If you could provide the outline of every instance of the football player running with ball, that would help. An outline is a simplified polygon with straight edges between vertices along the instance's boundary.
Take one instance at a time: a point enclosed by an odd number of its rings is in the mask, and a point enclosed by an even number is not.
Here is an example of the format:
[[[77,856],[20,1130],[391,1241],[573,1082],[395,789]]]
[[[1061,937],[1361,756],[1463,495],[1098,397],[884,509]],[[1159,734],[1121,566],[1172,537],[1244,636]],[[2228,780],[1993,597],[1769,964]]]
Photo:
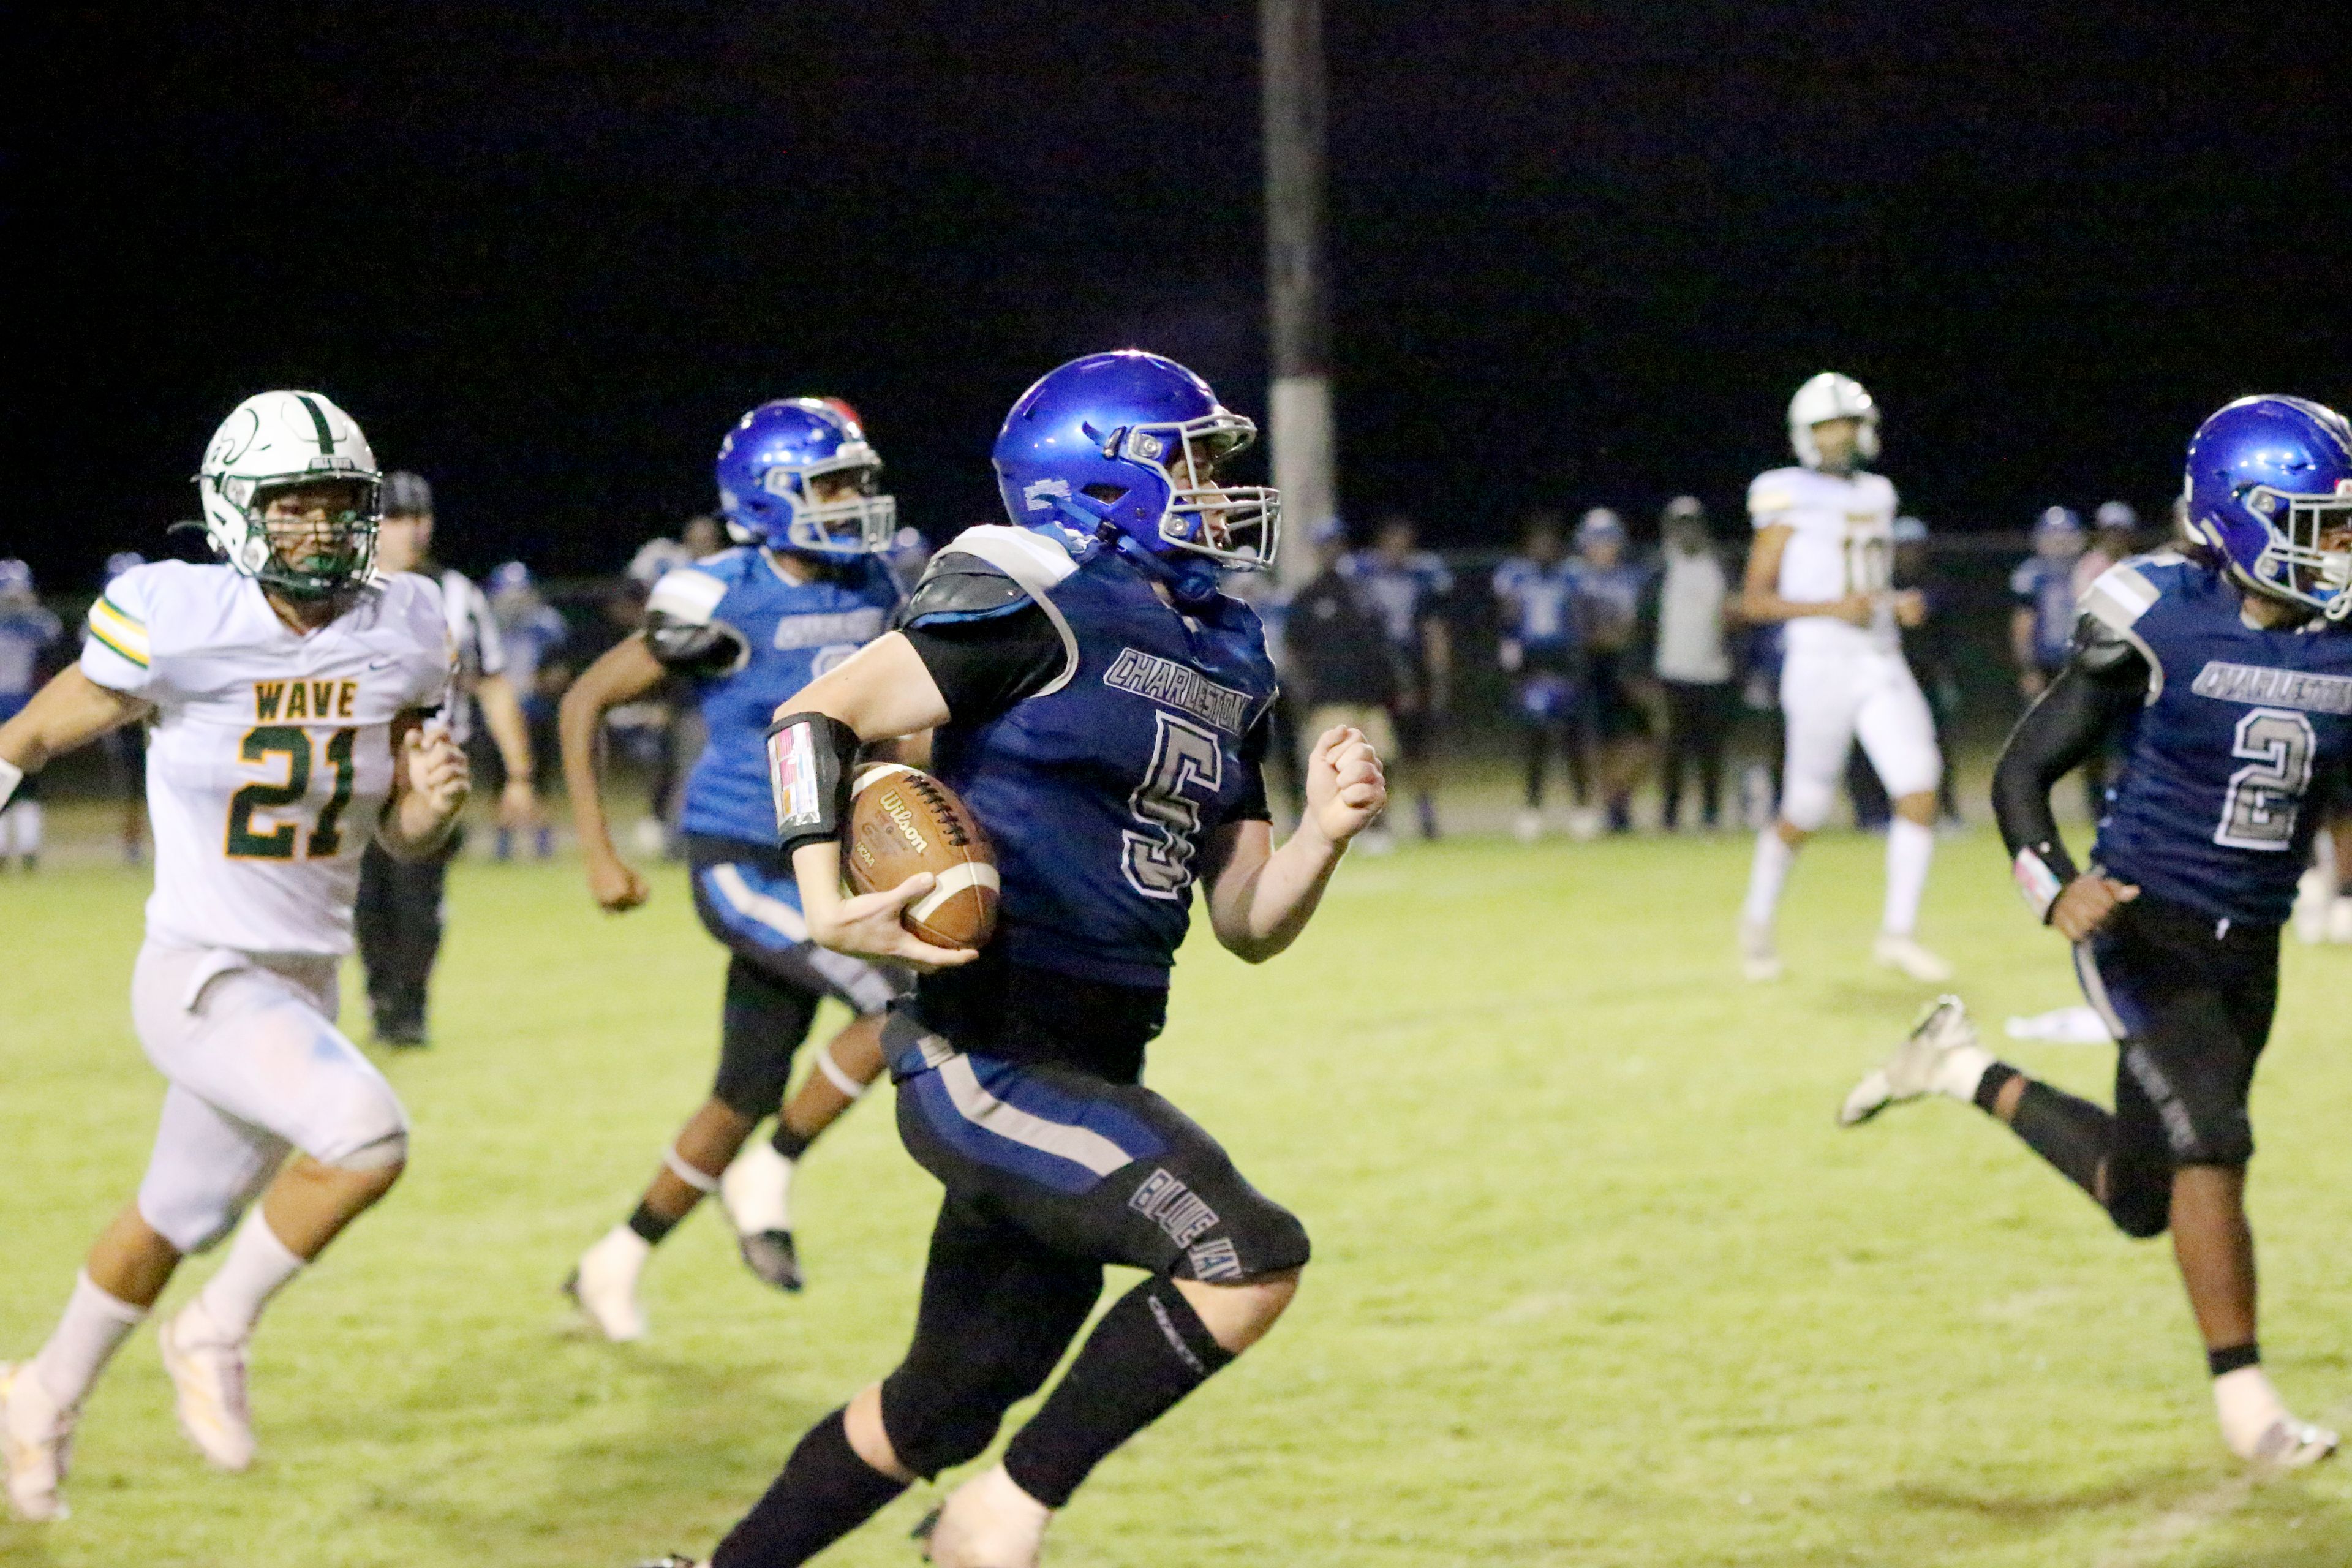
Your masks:
[[[132,1018],[146,1055],[169,1081],[149,1168],[136,1197],[97,1239],[54,1334],[31,1361],[0,1372],[9,1500],[27,1519],[62,1517],[59,1485],[78,1411],[110,1356],[156,1301],[183,1257],[215,1245],[259,1196],[217,1272],[159,1333],[182,1426],[210,1462],[241,1471],[255,1454],[246,1397],[245,1348],[264,1306],[351,1221],[390,1190],[405,1163],[407,1119],[391,1087],[336,1026],[339,961],[351,952],[360,854],[370,838],[408,859],[432,855],[448,833],[469,789],[463,752],[425,718],[442,702],[452,663],[438,594],[428,580],[373,575],[379,478],[366,438],[345,413],[317,393],[273,391],[246,400],[217,430],[196,477],[206,533],[224,564],[143,564],[115,578],[90,611],[83,655],[0,731],[0,796],[50,758],[130,722],[152,724],[148,783],[157,868],[131,987]]]
[[[1757,531],[1738,608],[1751,624],[1788,623],[1780,694],[1786,721],[1785,784],[1779,816],[1759,837],[1738,931],[1742,971],[1750,981],[1776,980],[1781,973],[1773,919],[1797,850],[1826,822],[1853,744],[1857,738],[1895,805],[1886,844],[1886,886],[1882,926],[1873,949],[1875,961],[1930,984],[1950,979],[1950,965],[1916,941],[1916,923],[1932,857],[1941,763],[1931,711],[1902,653],[1898,632],[1925,619],[1924,595],[1892,587],[1895,489],[1885,478],[1860,467],[1878,454],[1878,409],[1866,391],[1849,377],[1824,372],[1801,386],[1788,408],[1789,437],[1802,466],[1769,470],[1751,483],[1748,503]]]
[[[2239,1457],[2288,1468],[2315,1462],[2336,1449],[2337,1435],[2292,1416],[2263,1371],[2257,1342],[2255,1258],[2242,1195],[2253,1144],[2247,1098],[2277,1003],[2280,934],[2327,802],[2352,788],[2352,426],[2332,410],[2299,398],[2241,398],[2208,418],[2189,445],[2186,489],[2191,544],[2116,563],[2086,591],[2072,658],[2012,734],[1995,774],[1995,810],[2027,903],[2072,942],[2083,990],[2121,1047],[2112,1111],[2032,1079],[1982,1050],[1957,997],[1935,1003],[1911,1038],[1850,1095],[1841,1119],[1851,1126],[1898,1100],[1936,1093],[1977,1104],[2101,1205],[2125,1235],[2151,1238],[2168,1230],[2207,1352],[2222,1436]],[[2078,870],[2058,838],[2050,791],[2065,773],[2120,737],[2125,759],[2086,870]]]
[[[1014,404],[993,450],[1000,489],[1014,525],[970,529],[935,558],[897,631],[794,697],[772,740],[782,778],[814,776],[816,800],[786,823],[812,932],[831,948],[909,963],[923,977],[885,1028],[903,1141],[944,1186],[913,1343],[900,1366],[807,1433],[768,1493],[717,1549],[715,1568],[776,1568],[805,1562],[908,1487],[981,1454],[1011,1405],[1039,1389],[1096,1305],[1108,1263],[1143,1268],[1149,1277],[1108,1310],[1003,1462],[955,1490],[927,1533],[930,1560],[955,1568],[1028,1568],[1049,1521],[1100,1460],[1264,1335],[1291,1300],[1309,1249],[1299,1220],[1252,1187],[1209,1133],[1139,1083],[1146,1047],[1163,1024],[1170,971],[1200,879],[1216,938],[1253,963],[1283,952],[1307,924],[1344,849],[1386,804],[1380,762],[1355,730],[1334,727],[1312,747],[1301,827],[1274,848],[1260,771],[1276,682],[1255,614],[1217,588],[1221,568],[1264,568],[1274,557],[1278,501],[1272,489],[1223,484],[1217,469],[1255,434],[1192,373],[1159,356],[1126,350],[1073,361],[1044,377]],[[929,946],[904,930],[899,912],[930,888],[927,874],[886,892],[843,898],[836,835],[858,746],[936,726],[937,770],[992,835],[1003,884],[998,932],[979,954]]]
[[[873,964],[813,945],[787,858],[776,847],[764,734],[777,704],[885,631],[903,595],[884,558],[897,532],[895,500],[876,489],[882,462],[844,405],[810,397],[766,402],[746,413],[722,441],[716,463],[720,508],[738,546],[664,574],[650,592],[644,632],[616,644],[584,672],[560,705],[563,765],[593,897],[606,910],[622,913],[645,902],[649,887],[614,851],[598,791],[597,759],[604,715],[678,671],[693,683],[709,738],[687,783],[682,818],[696,908],[706,928],[729,952],[718,1077],[710,1097],[680,1130],[632,1215],[587,1250],[566,1287],[607,1338],[630,1342],[646,1332],[635,1286],[649,1254],[708,1192],[720,1194],[747,1266],[768,1283],[794,1291],[803,1284],[788,1210],[791,1176],[805,1148],[880,1074],[880,1016],[904,980]],[[824,996],[837,997],[858,1016],[821,1050],[799,1093],[783,1101],[794,1057]],[[773,1136],[738,1156],[753,1130],[770,1115],[779,1118]]]

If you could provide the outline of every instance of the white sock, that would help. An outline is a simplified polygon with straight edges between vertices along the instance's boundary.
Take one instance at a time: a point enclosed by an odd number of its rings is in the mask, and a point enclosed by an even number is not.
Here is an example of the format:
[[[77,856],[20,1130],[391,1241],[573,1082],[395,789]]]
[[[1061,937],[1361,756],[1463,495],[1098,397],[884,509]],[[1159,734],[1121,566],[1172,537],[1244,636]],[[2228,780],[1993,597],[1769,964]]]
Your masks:
[[[65,1409],[78,1407],[120,1345],[146,1317],[148,1310],[125,1302],[95,1285],[85,1271],[78,1273],[75,1288],[58,1326],[31,1363],[42,1387]]]
[[[1935,846],[1933,829],[1897,816],[1889,826],[1886,851],[1886,889],[1883,929],[1889,933],[1907,937],[1914,933]]]
[[[730,1216],[740,1235],[791,1230],[789,1197],[795,1164],[774,1149],[770,1140],[758,1139],[739,1155],[725,1177],[721,1194]]]
[[[1776,826],[1767,827],[1759,837],[1751,868],[1751,876],[1742,911],[1743,921],[1751,925],[1770,926],[1789,872],[1795,857],[1795,850],[1780,834]]]
[[[1973,1103],[1985,1074],[1996,1061],[1991,1054],[1979,1046],[1970,1044],[1950,1047],[1936,1069],[1932,1086],[1936,1092],[1958,1100]]]
[[[240,1226],[226,1261],[199,1293],[195,1302],[217,1336],[216,1342],[241,1343],[249,1338],[262,1310],[269,1300],[305,1267],[305,1260],[293,1254],[269,1227],[257,1206]],[[205,1334],[206,1341],[214,1341],[215,1334]]]
[[[639,1276],[653,1246],[625,1223],[616,1226],[590,1248],[582,1262],[583,1270],[609,1267],[622,1272],[632,1283]]]
[[[2252,1458],[2262,1437],[2275,1422],[2287,1417],[2289,1413],[2259,1364],[2238,1368],[2213,1380],[2212,1386],[2225,1443],[2242,1458]]]

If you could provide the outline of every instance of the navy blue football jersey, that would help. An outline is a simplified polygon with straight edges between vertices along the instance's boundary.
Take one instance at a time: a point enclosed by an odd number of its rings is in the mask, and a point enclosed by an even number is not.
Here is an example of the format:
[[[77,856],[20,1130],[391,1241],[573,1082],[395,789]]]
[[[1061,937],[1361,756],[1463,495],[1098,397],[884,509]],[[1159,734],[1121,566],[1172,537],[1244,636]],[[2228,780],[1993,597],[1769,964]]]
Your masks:
[[[2071,652],[2077,614],[2076,562],[2036,554],[2021,562],[2011,574],[2011,591],[2017,606],[2029,610],[2032,616],[2032,646],[2037,668],[2051,674],[2064,667]]]
[[[1507,632],[1529,649],[1544,650],[1571,648],[1582,641],[1580,598],[1580,569],[1574,561],[1561,560],[1546,566],[1527,556],[1514,556],[1498,564],[1491,582]]]
[[[648,598],[647,609],[678,625],[722,624],[740,636],[746,650],[731,668],[697,674],[694,682],[709,740],[688,781],[680,824],[685,832],[758,844],[775,842],[775,809],[766,755],[765,732],[778,705],[887,629],[903,595],[887,565],[877,557],[858,557],[836,576],[793,584],[759,549],[731,549],[663,575]]]
[[[2108,874],[2139,886],[2149,895],[2231,921],[2275,925],[2287,920],[2326,804],[2352,770],[2352,628],[2318,620],[2293,629],[2257,630],[2242,620],[2241,592],[2217,571],[2168,551],[2125,561],[2104,574],[2083,596],[2084,613],[2137,647],[2150,667],[2149,690],[2097,836],[2095,858]]]
[[[968,531],[940,552],[931,572],[971,571],[984,562],[1026,590],[1008,598],[1007,614],[1039,605],[1062,640],[1061,669],[1038,689],[995,712],[955,713],[933,738],[933,771],[961,796],[994,843],[1002,883],[997,946],[1013,963],[1125,986],[1163,986],[1189,925],[1195,867],[1209,835],[1231,820],[1262,812],[1263,784],[1251,738],[1277,692],[1259,616],[1244,603],[1223,594],[1189,615],[1164,603],[1143,571],[1112,550],[1061,529],[985,526]],[[919,588],[909,626],[921,630],[970,614],[928,615]]]

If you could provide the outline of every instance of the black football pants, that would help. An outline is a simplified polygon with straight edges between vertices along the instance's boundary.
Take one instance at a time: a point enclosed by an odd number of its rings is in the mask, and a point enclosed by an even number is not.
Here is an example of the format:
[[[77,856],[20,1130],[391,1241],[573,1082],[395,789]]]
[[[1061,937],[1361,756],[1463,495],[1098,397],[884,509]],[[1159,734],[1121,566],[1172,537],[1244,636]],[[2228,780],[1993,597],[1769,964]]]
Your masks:
[[[442,938],[444,895],[448,864],[459,848],[460,835],[453,833],[448,842],[425,861],[405,862],[394,859],[372,839],[363,853],[354,915],[355,933],[374,1024],[379,1034],[422,1033],[425,1026],[428,985]]]

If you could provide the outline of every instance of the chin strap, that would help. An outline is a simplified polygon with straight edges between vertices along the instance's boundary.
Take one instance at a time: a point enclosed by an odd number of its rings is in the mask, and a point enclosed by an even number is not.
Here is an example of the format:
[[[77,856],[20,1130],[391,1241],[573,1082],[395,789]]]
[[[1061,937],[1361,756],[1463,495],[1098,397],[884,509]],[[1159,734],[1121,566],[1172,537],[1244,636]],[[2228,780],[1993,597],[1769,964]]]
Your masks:
[[[1125,532],[1106,522],[1098,533],[1126,559],[1166,586],[1180,611],[1202,612],[1218,598],[1221,574],[1214,561],[1185,552],[1173,556],[1163,556],[1149,551]]]

